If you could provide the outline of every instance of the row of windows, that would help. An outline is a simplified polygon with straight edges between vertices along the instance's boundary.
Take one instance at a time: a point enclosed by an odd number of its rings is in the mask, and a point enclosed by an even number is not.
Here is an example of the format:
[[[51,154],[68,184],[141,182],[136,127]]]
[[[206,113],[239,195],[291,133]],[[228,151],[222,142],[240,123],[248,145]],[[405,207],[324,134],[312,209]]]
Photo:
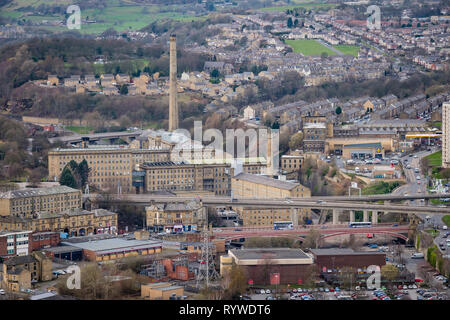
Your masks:
[[[17,200],[12,200],[11,204],[14,206],[15,205],[31,204],[36,203],[42,203],[60,201],[65,201],[73,199],[78,199],[80,195],[76,194],[78,195],[63,195],[50,198],[36,198]]]

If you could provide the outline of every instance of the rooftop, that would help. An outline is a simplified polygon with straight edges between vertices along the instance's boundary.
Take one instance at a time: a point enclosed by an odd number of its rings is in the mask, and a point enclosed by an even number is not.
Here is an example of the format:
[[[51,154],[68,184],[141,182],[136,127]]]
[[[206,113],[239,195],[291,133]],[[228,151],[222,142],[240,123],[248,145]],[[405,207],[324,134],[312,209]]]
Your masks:
[[[236,249],[230,250],[234,256],[240,260],[255,260],[271,259],[269,260],[276,259],[309,259],[311,258],[300,249],[282,248],[255,248],[253,249]]]
[[[358,148],[377,148],[381,149],[382,147],[381,143],[377,142],[378,143],[370,143],[352,144],[344,145],[344,147],[353,148],[357,147]]]
[[[158,241],[146,240],[128,240],[120,238],[110,238],[112,239],[97,240],[85,242],[74,243],[66,242],[62,242],[62,244],[66,244],[86,250],[93,251],[99,254],[104,254],[113,253],[119,251],[130,251],[139,250],[151,247],[161,247],[162,243]]]
[[[287,190],[291,190],[299,185],[300,184],[296,183],[285,181],[275,179],[260,175],[249,174],[245,173],[241,173],[233,177],[233,179],[246,181],[258,184],[262,184],[273,187]]]
[[[352,249],[348,248],[333,248],[329,249],[311,249],[311,252],[316,256],[338,255],[365,255],[372,254],[382,255],[386,254],[382,252],[368,251],[356,251]]]
[[[81,191],[65,186],[53,186],[55,187],[41,188],[30,188],[26,189],[16,190],[0,193],[0,198],[13,199],[17,198],[34,197],[40,196],[53,195],[65,193],[72,193],[76,192],[78,193]]]

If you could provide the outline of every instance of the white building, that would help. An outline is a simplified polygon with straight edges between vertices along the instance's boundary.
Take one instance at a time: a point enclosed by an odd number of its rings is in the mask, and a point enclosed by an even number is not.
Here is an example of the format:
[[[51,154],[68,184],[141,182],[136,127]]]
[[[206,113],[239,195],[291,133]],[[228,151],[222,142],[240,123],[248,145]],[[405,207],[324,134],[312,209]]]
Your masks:
[[[450,101],[448,102],[444,102],[442,108],[442,129],[443,133],[442,138],[442,165],[445,169],[450,167]]]

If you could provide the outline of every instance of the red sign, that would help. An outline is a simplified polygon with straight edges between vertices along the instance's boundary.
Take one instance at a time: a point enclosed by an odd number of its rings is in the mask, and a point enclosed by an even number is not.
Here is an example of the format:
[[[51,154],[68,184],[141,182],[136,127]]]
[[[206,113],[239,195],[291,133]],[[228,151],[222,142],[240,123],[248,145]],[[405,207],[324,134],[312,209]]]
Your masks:
[[[327,270],[326,266],[325,268],[324,266],[322,269],[323,272],[326,272]]]
[[[302,284],[302,279],[298,279],[297,283],[300,285]]]
[[[250,279],[248,282],[249,285],[253,285],[254,284],[253,280]]]
[[[280,274],[278,273],[272,273],[270,279],[270,284],[273,285],[279,285],[280,283]]]

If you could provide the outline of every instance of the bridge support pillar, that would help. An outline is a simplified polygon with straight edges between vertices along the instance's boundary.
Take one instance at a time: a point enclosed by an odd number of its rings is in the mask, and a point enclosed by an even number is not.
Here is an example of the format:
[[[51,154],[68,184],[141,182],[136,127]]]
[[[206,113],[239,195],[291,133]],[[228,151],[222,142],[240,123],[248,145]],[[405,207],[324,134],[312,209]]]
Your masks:
[[[354,210],[350,210],[350,222],[355,222],[355,212]]]
[[[372,211],[372,223],[373,225],[378,223],[378,211]]]
[[[369,220],[368,210],[364,210],[363,213],[363,222],[368,222]]]
[[[298,208],[291,208],[291,221],[293,222],[293,226],[296,227],[298,226],[298,218],[299,220],[298,212]]]
[[[336,209],[333,209],[333,225],[335,225],[339,224],[339,218],[340,210]]]

